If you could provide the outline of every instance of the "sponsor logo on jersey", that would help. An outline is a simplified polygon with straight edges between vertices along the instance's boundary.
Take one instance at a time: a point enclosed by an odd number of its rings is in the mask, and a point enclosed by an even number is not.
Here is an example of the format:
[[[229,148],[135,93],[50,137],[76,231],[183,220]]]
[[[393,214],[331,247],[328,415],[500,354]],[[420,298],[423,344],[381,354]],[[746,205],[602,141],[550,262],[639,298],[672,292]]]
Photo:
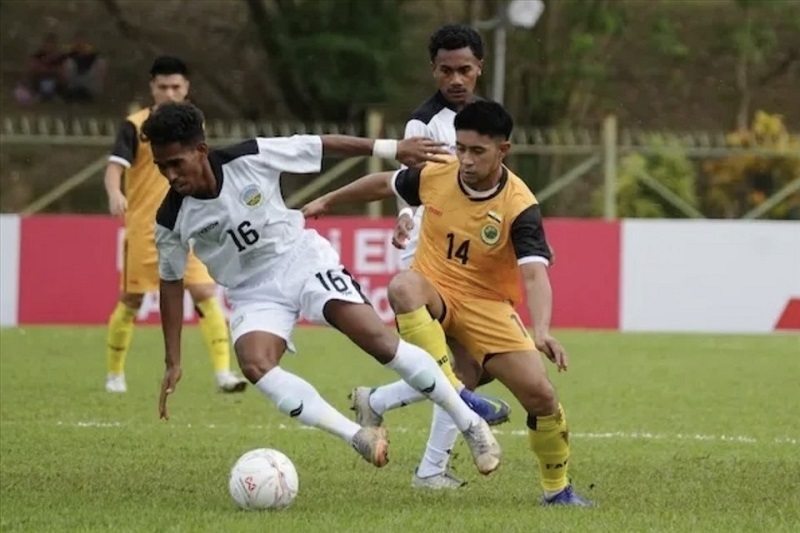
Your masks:
[[[219,221],[215,221],[199,230],[198,235],[202,235],[213,229],[219,225]]]
[[[486,244],[491,246],[497,244],[500,238],[500,228],[495,224],[490,222],[486,224],[481,228],[480,235],[482,241]]]
[[[263,201],[263,195],[256,185],[248,185],[243,189],[241,193],[240,198],[243,204],[248,207],[253,208],[257,207],[261,205]]]

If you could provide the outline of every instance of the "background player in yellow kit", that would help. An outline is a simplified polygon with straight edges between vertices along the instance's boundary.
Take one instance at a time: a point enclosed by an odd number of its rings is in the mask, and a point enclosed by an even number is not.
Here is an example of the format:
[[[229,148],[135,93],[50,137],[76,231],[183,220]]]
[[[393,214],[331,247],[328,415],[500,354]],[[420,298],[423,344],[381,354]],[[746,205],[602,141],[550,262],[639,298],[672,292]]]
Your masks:
[[[484,369],[506,386],[526,410],[531,448],[539,461],[544,504],[582,506],[592,505],[574,492],[567,476],[569,456],[568,429],[564,412],[537,349],[557,365],[559,371],[568,369],[567,353],[549,330],[552,311],[552,293],[547,269],[550,256],[537,200],[524,182],[501,164],[510,147],[513,120],[500,104],[480,100],[464,107],[455,117],[457,159],[444,164],[428,164],[421,168],[372,174],[324,196],[302,208],[307,216],[317,216],[342,203],[376,201],[397,194],[412,206],[425,205],[418,248],[410,270],[397,274],[389,285],[389,300],[395,313],[401,336],[437,357],[447,353],[446,335],[460,342]],[[520,273],[523,279],[535,330],[533,338],[524,327],[513,306],[521,300]]]
[[[126,357],[131,343],[134,321],[145,292],[159,290],[158,260],[154,237],[155,215],[169,188],[154,163],[150,145],[141,138],[141,125],[150,115],[152,108],[145,108],[128,116],[120,128],[105,172],[105,184],[111,214],[124,217],[125,235],[119,301],[109,319],[107,338],[107,353],[108,373],[106,379],[106,391],[114,393],[126,392],[127,386],[124,371]],[[190,256],[186,273],[187,288],[193,299],[205,342],[209,350],[217,386],[222,392],[238,392],[245,389],[247,381],[230,372],[230,350],[227,324],[222,310],[216,298],[216,286],[205,268],[194,256]],[[150,71],[150,86],[155,106],[171,101],[183,101],[187,96],[189,88],[188,69],[179,58],[163,56],[155,60]]]

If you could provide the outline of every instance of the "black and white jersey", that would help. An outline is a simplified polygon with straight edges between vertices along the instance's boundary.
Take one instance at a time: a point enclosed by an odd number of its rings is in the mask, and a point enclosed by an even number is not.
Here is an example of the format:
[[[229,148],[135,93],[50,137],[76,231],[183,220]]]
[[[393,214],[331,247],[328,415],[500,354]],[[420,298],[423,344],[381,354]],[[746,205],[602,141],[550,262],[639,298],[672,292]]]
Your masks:
[[[455,107],[445,99],[441,92],[437,92],[412,113],[405,127],[404,138],[419,136],[427,137],[437,141],[446,143],[445,148],[454,154],[456,147],[456,134],[454,126],[454,120],[457,112]]]
[[[205,264],[214,280],[222,286],[233,288],[247,281],[270,275],[270,268],[301,238],[306,222],[300,211],[286,208],[280,189],[280,177],[283,172],[299,174],[320,172],[323,152],[321,137],[311,135],[296,135],[291,137],[256,138],[225,149],[211,151],[208,156],[218,187],[216,197],[207,199],[183,196],[170,189],[157,214],[155,235],[159,256],[159,272],[162,279],[170,281],[183,279],[189,249]]]
[[[438,90],[434,95],[417,108],[411,115],[405,126],[404,139],[419,136],[427,137],[436,141],[445,143],[445,148],[452,153],[456,153],[456,135],[454,120],[457,112],[455,108]],[[414,207],[414,226],[410,233],[408,242],[400,254],[400,262],[403,268],[409,268],[417,247],[424,206]],[[404,164],[401,168],[406,168]]]

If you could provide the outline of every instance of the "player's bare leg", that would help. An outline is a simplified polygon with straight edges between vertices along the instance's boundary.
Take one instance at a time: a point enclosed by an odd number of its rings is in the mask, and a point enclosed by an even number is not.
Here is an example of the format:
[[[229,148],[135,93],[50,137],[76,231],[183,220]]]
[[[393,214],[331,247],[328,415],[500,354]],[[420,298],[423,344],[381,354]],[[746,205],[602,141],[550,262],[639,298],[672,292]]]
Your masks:
[[[387,328],[370,305],[331,300],[325,306],[324,313],[327,321],[345,334],[361,348],[383,364],[401,376],[404,381],[424,394],[450,415],[470,447],[476,466],[481,473],[487,475],[499,467],[501,453],[499,445],[486,422],[470,409],[450,384],[445,375],[425,351],[399,338],[391,329]]]
[[[548,378],[541,355],[535,351],[521,351],[491,355],[485,360],[484,367],[514,395],[528,414],[527,420],[531,448],[539,462],[541,481],[544,492],[543,504],[555,505],[589,506],[592,504],[575,494],[569,482],[567,472],[570,451],[569,447],[568,428],[563,408],[558,401],[555,389]]]
[[[228,328],[224,314],[216,296],[217,288],[215,284],[202,283],[202,284],[185,285],[192,298],[199,321],[201,331],[208,350],[213,369],[218,390],[224,393],[234,393],[244,391],[248,382],[230,371],[230,344]]]
[[[125,393],[127,389],[124,369],[125,363],[132,339],[134,324],[137,312],[141,306],[143,298],[143,294],[122,293],[116,306],[109,318],[107,333],[107,374],[105,386],[106,391],[110,393]]]
[[[381,428],[363,428],[340,413],[324,400],[312,385],[298,376],[282,369],[279,364],[287,346],[285,339],[265,331],[254,331],[245,334],[238,338],[234,346],[239,365],[246,378],[277,406],[280,412],[306,425],[322,429],[340,438],[351,445],[369,462],[378,467],[384,466],[388,461],[388,441],[385,430]]]
[[[422,348],[433,357],[466,404],[491,425],[497,425],[507,421],[510,409],[508,404],[473,392],[461,382],[455,374],[451,364],[443,331],[438,321],[445,313],[445,304],[433,285],[417,272],[406,271],[398,274],[390,283],[388,291],[390,303],[397,316],[398,329],[403,339]],[[383,413],[387,410],[418,401],[418,397],[410,390],[398,382],[375,389],[359,388],[353,391],[353,408],[357,414],[369,412],[365,398],[369,398],[372,414],[364,415],[364,422],[380,422]]]

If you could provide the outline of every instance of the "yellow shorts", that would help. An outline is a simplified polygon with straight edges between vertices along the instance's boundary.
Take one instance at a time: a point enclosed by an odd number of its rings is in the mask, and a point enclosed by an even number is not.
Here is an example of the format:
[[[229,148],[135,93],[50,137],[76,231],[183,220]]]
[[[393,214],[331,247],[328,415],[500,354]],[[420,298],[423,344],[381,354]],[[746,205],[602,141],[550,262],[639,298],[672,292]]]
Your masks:
[[[520,351],[536,350],[532,336],[526,329],[511,303],[494,300],[465,298],[445,291],[436,287],[446,306],[446,313],[442,320],[442,326],[447,336],[457,340],[479,364],[483,364],[486,355]]]
[[[158,254],[154,241],[146,238],[131,239],[125,238],[123,245],[122,269],[120,281],[120,289],[123,293],[134,294],[140,294],[159,290],[160,277],[158,270]],[[194,254],[190,253],[187,263],[184,279],[185,285],[215,284],[214,280],[210,276],[206,268]]]

